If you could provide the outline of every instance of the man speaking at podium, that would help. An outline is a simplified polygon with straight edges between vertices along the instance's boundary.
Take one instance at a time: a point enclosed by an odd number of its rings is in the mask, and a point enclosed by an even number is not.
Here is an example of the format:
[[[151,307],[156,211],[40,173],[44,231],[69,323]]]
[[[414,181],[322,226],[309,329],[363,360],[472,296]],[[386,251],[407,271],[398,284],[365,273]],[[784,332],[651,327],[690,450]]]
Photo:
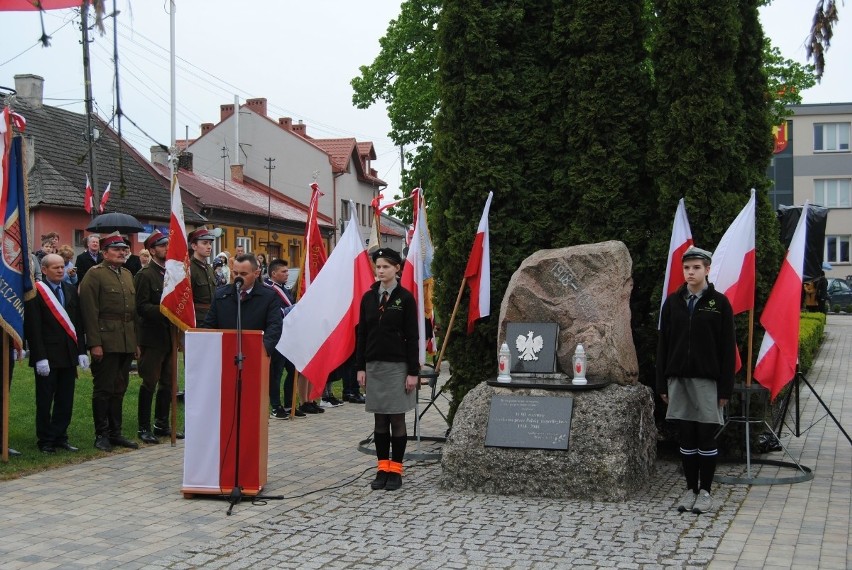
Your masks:
[[[212,329],[237,329],[237,300],[241,298],[241,322],[243,330],[260,330],[264,332],[263,343],[269,356],[273,353],[281,335],[283,321],[280,301],[277,294],[269,288],[257,283],[260,272],[256,257],[252,253],[238,255],[235,259],[232,272],[234,283],[220,287],[216,291],[213,301],[201,327]]]

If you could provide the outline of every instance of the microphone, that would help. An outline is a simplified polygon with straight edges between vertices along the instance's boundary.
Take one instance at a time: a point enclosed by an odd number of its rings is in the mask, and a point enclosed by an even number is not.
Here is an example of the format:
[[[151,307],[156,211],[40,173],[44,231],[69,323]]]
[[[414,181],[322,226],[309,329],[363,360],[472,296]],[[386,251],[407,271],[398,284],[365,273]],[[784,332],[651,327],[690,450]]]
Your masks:
[[[235,278],[234,283],[237,292],[239,293],[244,285],[244,278],[240,276],[239,276]]]

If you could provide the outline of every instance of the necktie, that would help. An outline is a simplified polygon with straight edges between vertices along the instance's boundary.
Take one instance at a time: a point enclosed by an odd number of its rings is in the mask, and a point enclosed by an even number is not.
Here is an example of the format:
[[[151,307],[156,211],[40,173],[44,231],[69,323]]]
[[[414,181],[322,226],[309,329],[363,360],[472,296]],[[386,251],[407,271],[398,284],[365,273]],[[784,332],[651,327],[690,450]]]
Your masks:
[[[688,298],[688,310],[690,314],[691,315],[692,315],[697,297],[698,296],[690,294]]]
[[[60,303],[60,305],[64,306],[64,296],[61,285],[60,285],[53,288],[54,293],[58,299]]]
[[[383,291],[379,308],[380,312],[383,312],[389,297],[389,293],[386,289],[385,291]]]
[[[241,290],[240,293],[240,300],[243,301],[246,299],[247,295],[247,291],[245,290]]]

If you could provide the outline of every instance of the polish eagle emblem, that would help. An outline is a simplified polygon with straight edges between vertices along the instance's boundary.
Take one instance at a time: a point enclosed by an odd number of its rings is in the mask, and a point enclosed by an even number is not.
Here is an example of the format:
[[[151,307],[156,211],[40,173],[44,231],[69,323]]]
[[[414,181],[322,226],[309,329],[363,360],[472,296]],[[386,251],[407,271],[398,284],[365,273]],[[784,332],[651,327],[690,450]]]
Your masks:
[[[519,335],[516,339],[515,343],[519,354],[519,359],[525,361],[538,360],[537,352],[540,352],[543,346],[543,339],[541,335],[535,336],[533,331],[529,331],[527,335]]]

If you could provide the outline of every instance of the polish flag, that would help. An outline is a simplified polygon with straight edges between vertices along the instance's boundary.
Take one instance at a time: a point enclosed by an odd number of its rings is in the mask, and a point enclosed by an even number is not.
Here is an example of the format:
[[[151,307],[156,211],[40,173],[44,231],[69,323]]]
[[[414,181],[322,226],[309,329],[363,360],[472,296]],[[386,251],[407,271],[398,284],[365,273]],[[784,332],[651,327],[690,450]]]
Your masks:
[[[787,253],[759,321],[766,331],[758,356],[753,375],[756,380],[770,391],[773,401],[785,385],[795,377],[798,358],[801,299],[806,238],[806,225],[809,205],[806,201]]]
[[[244,360],[242,373],[240,431],[236,434],[237,371],[234,358],[237,353],[237,336],[235,331],[205,331],[188,331],[184,336],[185,358],[185,385],[188,395],[185,405],[185,429],[186,433],[182,490],[187,491],[227,493],[233,488],[234,480],[237,436],[240,442],[240,460],[239,486],[245,489],[259,489],[266,481],[265,450],[260,450],[260,441],[266,446],[268,419],[263,402],[268,402],[268,393],[261,393],[262,377],[269,374],[269,362],[262,344],[262,331],[243,331],[242,350],[245,355],[263,355],[258,358],[251,356]],[[257,413],[262,405],[264,413]]]
[[[755,294],[755,190],[752,189],[749,201],[722,237],[713,255],[709,279],[717,291],[722,292],[731,303],[735,315],[754,308]]]
[[[178,178],[175,173],[172,180],[172,196],[168,250],[167,250],[164,282],[160,310],[170,321],[182,331],[196,326],[195,314],[190,276],[187,233],[185,228],[183,208]]]
[[[109,198],[111,189],[111,182],[110,182],[103,193],[100,201],[99,212],[103,213]]]
[[[426,332],[425,328],[426,312],[426,297],[424,293],[424,280],[431,278],[431,264],[433,256],[432,244],[429,237],[425,206],[425,202],[421,195],[420,189],[416,189],[415,205],[419,204],[416,211],[415,226],[413,234],[401,279],[401,285],[414,295],[417,304],[418,326],[418,353],[421,366],[426,362]]]
[[[474,330],[475,322],[479,319],[490,316],[490,250],[488,218],[493,192],[489,192],[487,200],[478,227],[477,232],[467,264],[464,276],[470,289],[469,314],[468,313],[467,333],[470,334]]]
[[[84,202],[84,208],[87,213],[91,214],[93,209],[94,201],[93,190],[87,173],[86,178],[86,182]]]
[[[660,310],[660,316],[662,312],[662,307],[669,295],[675,292],[685,281],[682,266],[682,257],[685,252],[693,243],[691,231],[686,212],[684,199],[682,197],[678,203],[674,220],[667,261],[665,278]]]
[[[329,374],[349,358],[355,349],[355,328],[359,320],[361,298],[375,281],[373,268],[360,235],[355,208],[351,203],[350,208],[351,216],[341,240],[334,249],[326,262],[323,270],[313,281],[310,287],[283,322],[281,338],[276,348],[278,352],[291,361],[297,370],[306,377],[311,385],[308,399],[313,400],[320,396],[325,386]]]
[[[327,253],[317,221],[319,198],[324,195],[320,190],[318,184],[314,182],[310,186],[312,191],[306,228],[305,243],[305,257],[300,282],[299,295],[303,296],[316,278],[327,261]]]

